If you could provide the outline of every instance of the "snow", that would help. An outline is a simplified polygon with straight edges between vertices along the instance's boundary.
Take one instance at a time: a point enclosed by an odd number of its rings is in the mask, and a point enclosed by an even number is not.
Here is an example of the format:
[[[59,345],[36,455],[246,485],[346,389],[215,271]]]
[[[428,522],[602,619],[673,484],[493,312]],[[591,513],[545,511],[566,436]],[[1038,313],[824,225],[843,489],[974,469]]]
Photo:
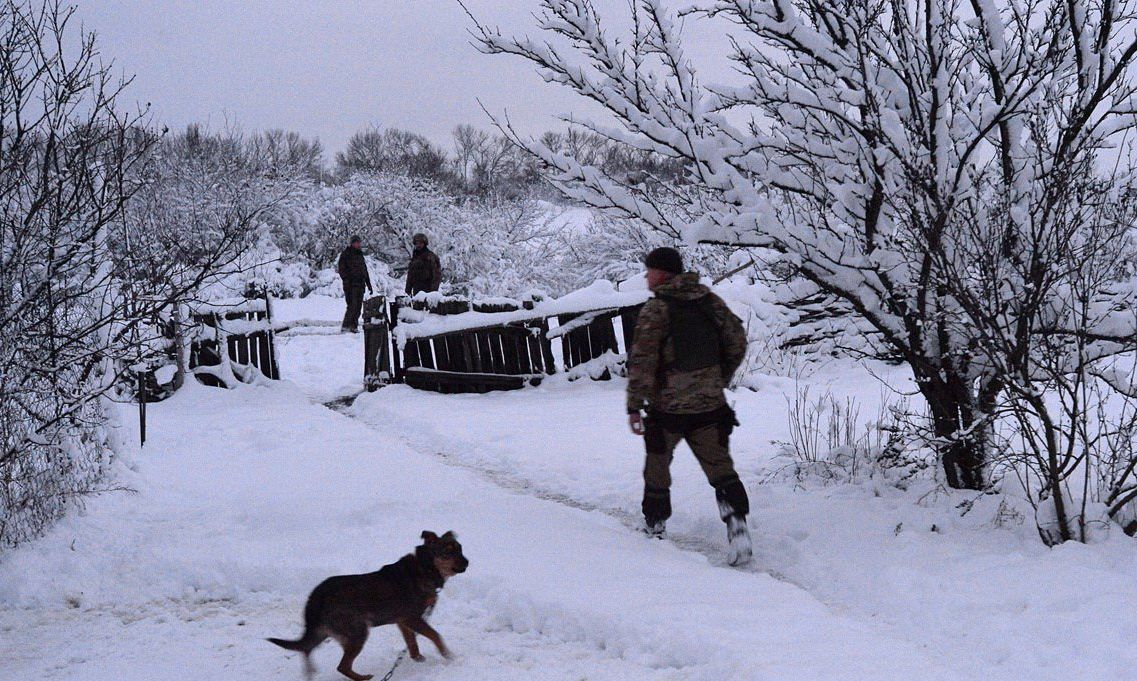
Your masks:
[[[149,409],[148,444],[120,452],[113,483],[135,491],[96,496],[40,540],[6,554],[0,562],[0,679],[299,679],[300,661],[261,639],[299,634],[301,608],[308,591],[325,576],[375,569],[412,549],[422,529],[456,530],[472,566],[446,586],[432,620],[458,657],[445,663],[426,645],[427,662],[400,666],[394,679],[1014,679],[1127,678],[1137,664],[1137,653],[1128,643],[1137,578],[1133,541],[1116,532],[1092,545],[1069,544],[1048,550],[998,497],[946,492],[925,480],[903,492],[879,479],[829,486],[779,477],[775,442],[788,439],[785,410],[794,382],[769,376],[730,396],[743,422],[733,440],[736,463],[752,497],[756,559],[748,570],[724,567],[724,534],[710,489],[686,448],[677,451],[669,541],[648,540],[634,532],[640,492],[641,443],[625,430],[621,381],[547,379],[540,387],[507,393],[444,396],[393,385],[360,397],[340,414],[319,404],[345,395],[362,381],[362,338],[358,335],[281,334],[280,363],[285,382],[226,391],[193,385]],[[809,384],[860,400],[863,413],[873,413],[881,389],[865,369],[841,363],[811,377]],[[384,674],[402,645],[395,629],[375,629],[355,669]],[[278,301],[279,319],[336,319],[342,302]],[[317,651],[318,681],[337,679],[338,646],[330,642]],[[136,411],[124,404],[118,441],[135,443]],[[898,389],[909,384],[898,368],[872,367]]]

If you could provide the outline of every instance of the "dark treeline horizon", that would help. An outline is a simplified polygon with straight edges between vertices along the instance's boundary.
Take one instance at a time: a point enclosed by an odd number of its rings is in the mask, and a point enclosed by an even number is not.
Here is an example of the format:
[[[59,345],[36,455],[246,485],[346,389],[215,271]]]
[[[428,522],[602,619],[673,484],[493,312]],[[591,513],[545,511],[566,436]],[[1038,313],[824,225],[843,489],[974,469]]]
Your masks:
[[[403,128],[370,126],[351,135],[344,149],[330,154],[318,137],[306,137],[293,130],[274,128],[249,133],[238,129],[211,130],[206,124],[192,123],[179,130],[164,128],[162,136],[169,146],[190,154],[196,149],[224,150],[273,175],[303,175],[322,184],[339,184],[358,172],[396,173],[433,182],[449,194],[457,197],[504,198],[533,197],[564,202],[565,198],[544,179],[542,163],[514,139],[497,132],[467,124],[455,126],[448,147],[434,142],[423,135]],[[569,126],[562,131],[548,130],[537,139],[547,147],[585,161],[610,175],[635,182],[681,182],[683,166],[675,161],[629,147],[582,128]]]

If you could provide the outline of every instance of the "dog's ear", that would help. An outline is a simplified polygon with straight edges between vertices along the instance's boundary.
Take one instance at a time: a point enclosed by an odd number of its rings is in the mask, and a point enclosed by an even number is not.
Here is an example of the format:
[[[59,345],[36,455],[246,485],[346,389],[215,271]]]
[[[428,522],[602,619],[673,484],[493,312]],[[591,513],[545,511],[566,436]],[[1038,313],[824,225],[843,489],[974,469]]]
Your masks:
[[[428,544],[438,541],[438,536],[433,532],[428,530],[424,530],[421,535],[421,538]]]
[[[451,530],[446,532],[442,537],[442,539],[446,539],[457,540],[457,536],[455,532]]]

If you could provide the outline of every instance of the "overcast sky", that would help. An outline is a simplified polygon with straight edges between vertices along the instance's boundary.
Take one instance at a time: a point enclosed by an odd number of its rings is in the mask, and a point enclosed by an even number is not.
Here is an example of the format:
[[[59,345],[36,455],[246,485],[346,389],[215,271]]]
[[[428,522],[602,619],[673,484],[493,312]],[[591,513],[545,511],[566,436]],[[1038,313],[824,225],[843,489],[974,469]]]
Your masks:
[[[476,99],[480,98],[493,111],[508,110],[512,120],[530,132],[559,127],[553,116],[568,112],[584,112],[580,100],[562,88],[545,84],[530,65],[511,57],[482,55],[469,45],[469,21],[454,0],[78,0],[83,25],[99,34],[102,49],[122,71],[136,75],[129,97],[150,104],[155,121],[176,128],[197,120],[219,129],[231,124],[248,133],[276,126],[321,138],[331,158],[353,132],[371,124],[401,127],[420,132],[448,146],[450,129],[461,122],[490,126]],[[531,26],[535,0],[474,0],[468,4],[478,15],[507,27]],[[626,6],[621,0],[603,0],[617,7]]]

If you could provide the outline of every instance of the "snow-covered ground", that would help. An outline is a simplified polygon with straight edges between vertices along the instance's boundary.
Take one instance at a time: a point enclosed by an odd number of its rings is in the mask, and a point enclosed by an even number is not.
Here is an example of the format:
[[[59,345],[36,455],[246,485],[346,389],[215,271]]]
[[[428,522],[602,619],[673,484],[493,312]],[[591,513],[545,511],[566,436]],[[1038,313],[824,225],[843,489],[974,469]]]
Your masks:
[[[998,509],[999,498],[948,493],[927,482],[903,492],[878,480],[851,485],[794,484],[776,476],[773,440],[786,440],[785,396],[796,388],[786,379],[763,379],[760,391],[734,394],[743,424],[734,437],[736,461],[752,497],[756,559],[748,570],[723,567],[723,530],[703,476],[684,448],[677,453],[670,541],[650,541],[632,532],[640,495],[641,442],[626,432],[621,406],[622,382],[550,381],[537,389],[477,396],[442,396],[395,386],[362,396],[340,414],[321,405],[358,386],[362,367],[361,336],[310,333],[282,337],[282,384],[225,391],[194,386],[151,408],[147,446],[121,455],[116,482],[137,492],[98,496],[44,538],[0,560],[0,679],[299,679],[300,661],[261,639],[299,634],[302,600],[327,575],[375,569],[413,548],[422,529],[457,531],[472,565],[446,586],[433,621],[458,656],[445,663],[426,645],[427,663],[400,666],[394,679],[1097,679],[1134,677],[1137,653],[1128,643],[1137,588],[1137,544],[1118,533],[1097,544],[1042,548],[1030,524]],[[867,415],[881,391],[869,372],[846,365],[810,378],[811,383],[860,400]],[[402,645],[394,629],[376,629],[355,669],[382,675]],[[281,300],[280,317],[337,319],[337,302],[329,299],[304,311]],[[318,680],[337,679],[338,648],[331,642],[317,652]],[[124,441],[133,442],[131,411],[124,410]],[[902,386],[904,374],[891,369],[887,380]]]

